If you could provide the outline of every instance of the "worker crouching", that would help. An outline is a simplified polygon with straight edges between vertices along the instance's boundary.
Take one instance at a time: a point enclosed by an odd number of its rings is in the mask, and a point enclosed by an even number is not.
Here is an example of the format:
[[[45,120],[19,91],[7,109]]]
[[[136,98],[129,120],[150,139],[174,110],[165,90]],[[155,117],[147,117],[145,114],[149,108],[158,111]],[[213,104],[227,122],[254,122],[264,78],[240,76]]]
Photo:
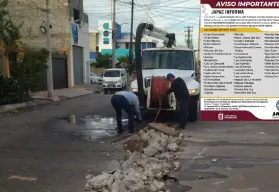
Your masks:
[[[166,93],[167,95],[173,92],[175,96],[179,103],[180,111],[180,122],[177,128],[178,129],[185,129],[186,124],[187,124],[189,113],[188,111],[189,101],[190,96],[189,95],[188,89],[183,79],[179,78],[181,77],[176,78],[173,74],[169,73],[166,77],[167,79],[171,84],[171,86]]]
[[[114,108],[116,112],[117,126],[118,134],[120,134],[124,131],[122,125],[122,110],[124,110],[128,115],[128,125],[129,133],[134,133],[134,116],[136,113],[137,120],[140,122],[142,119],[139,107],[139,102],[138,98],[134,93],[126,91],[118,91],[120,92],[116,92],[111,99],[111,103]]]

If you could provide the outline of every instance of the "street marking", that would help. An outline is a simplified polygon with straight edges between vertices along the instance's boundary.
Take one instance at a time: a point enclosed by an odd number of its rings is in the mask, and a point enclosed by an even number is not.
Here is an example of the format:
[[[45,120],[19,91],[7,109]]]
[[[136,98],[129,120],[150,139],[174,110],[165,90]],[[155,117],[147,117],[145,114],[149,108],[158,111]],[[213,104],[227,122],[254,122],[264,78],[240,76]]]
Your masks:
[[[13,175],[8,178],[9,180],[12,179],[16,179],[24,181],[35,181],[39,178],[26,177],[15,175]]]

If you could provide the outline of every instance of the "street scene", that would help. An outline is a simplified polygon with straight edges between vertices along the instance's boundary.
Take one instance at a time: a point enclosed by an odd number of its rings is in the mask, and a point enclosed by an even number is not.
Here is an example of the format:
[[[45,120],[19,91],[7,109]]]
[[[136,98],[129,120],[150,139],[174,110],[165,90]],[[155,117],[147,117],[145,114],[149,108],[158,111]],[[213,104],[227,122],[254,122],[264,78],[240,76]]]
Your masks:
[[[232,64],[224,67],[223,57],[213,60],[224,53],[220,48],[210,48],[210,42],[217,46],[217,36],[223,36],[229,29],[210,28],[204,21],[210,22],[211,7],[221,9],[238,5],[200,0],[169,1],[159,0],[129,1],[113,0],[104,2],[92,0],[54,0],[32,1],[1,0],[0,5],[0,187],[0,192],[209,192],[278,192],[279,164],[279,136],[277,116],[279,109],[279,95],[271,96],[243,97],[248,103],[242,102],[240,96],[225,95],[223,85],[232,84],[228,79],[233,77],[237,84],[233,94],[239,94],[241,73],[236,70],[230,75],[222,75],[220,71],[233,68]],[[249,84],[243,90],[255,92]],[[243,71],[245,78],[254,70]],[[266,114],[264,104],[269,106]],[[268,94],[274,93],[267,87]],[[234,56],[233,61],[238,62]]]

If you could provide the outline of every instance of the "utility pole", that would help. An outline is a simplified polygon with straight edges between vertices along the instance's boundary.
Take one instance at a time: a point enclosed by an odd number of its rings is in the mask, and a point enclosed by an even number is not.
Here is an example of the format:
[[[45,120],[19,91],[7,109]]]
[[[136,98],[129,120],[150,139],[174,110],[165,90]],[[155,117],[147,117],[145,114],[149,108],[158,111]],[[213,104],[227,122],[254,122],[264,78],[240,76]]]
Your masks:
[[[46,19],[46,26],[45,24],[46,31],[46,35],[45,33],[47,49],[49,51],[49,55],[47,63],[48,67],[47,72],[47,83],[48,97],[51,98],[53,97],[53,77],[52,62],[51,45],[50,39],[51,39],[50,23],[50,19],[49,14],[50,14],[49,5],[49,0],[46,0],[46,9],[45,13]]]
[[[112,68],[115,68],[115,54],[116,44],[115,46],[116,42],[115,36],[116,28],[116,7],[115,9],[116,4],[116,0],[112,0],[113,12],[112,30]]]
[[[133,42],[133,25],[134,9],[134,0],[132,0],[131,9],[131,22],[130,37],[130,43],[129,58],[129,65],[132,65],[133,55],[132,49],[133,47],[132,48]]]
[[[188,49],[192,49],[193,48],[192,43],[192,37],[193,27],[189,26],[187,27],[185,27],[185,33],[187,33],[185,39],[185,41],[187,45]]]

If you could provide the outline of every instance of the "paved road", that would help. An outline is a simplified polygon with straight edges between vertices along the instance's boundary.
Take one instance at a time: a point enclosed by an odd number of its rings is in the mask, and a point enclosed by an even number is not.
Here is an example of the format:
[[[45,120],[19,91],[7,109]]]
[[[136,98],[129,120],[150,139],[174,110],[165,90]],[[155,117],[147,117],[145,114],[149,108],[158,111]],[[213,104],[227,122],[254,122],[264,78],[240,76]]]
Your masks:
[[[92,141],[94,135],[101,134],[97,131],[92,133],[92,126],[97,126],[97,117],[92,115],[99,115],[103,117],[114,117],[114,112],[109,102],[111,95],[89,95],[48,105],[32,108],[10,117],[5,116],[0,118],[0,191],[11,192],[63,192],[82,192],[87,173],[96,174],[116,165],[115,159],[121,158],[122,151],[113,147],[105,138],[98,141]],[[196,122],[188,125],[182,146],[181,157],[181,170],[173,174],[180,182],[170,191],[177,192],[187,191],[196,192],[277,192],[279,185],[278,181],[279,175],[279,136],[278,123],[260,123],[238,122],[234,123],[218,122]],[[75,116],[79,126],[73,126],[67,123],[67,117],[72,114]],[[114,122],[113,119],[106,118],[102,123]],[[105,133],[111,134],[114,130],[112,128]]]
[[[118,159],[121,152],[117,152],[109,142],[100,143],[89,138],[92,131],[87,129],[90,121],[78,121],[82,125],[79,127],[67,123],[67,118],[69,114],[75,114],[77,120],[88,115],[88,119],[92,119],[92,115],[100,115],[103,117],[114,117],[114,112],[109,102],[111,96],[93,95],[90,95],[68,100],[49,105],[36,107],[20,113],[15,116],[0,118],[0,192],[45,192],[49,191],[54,192],[82,192],[85,182],[85,176],[90,173],[96,174],[106,169],[115,167],[116,163],[113,159]]]
[[[244,122],[227,123],[225,122],[197,122],[188,126],[188,130],[184,132],[185,136],[181,153],[181,169],[178,173],[174,174],[180,182],[173,191],[182,191],[182,189],[193,192],[278,192],[279,185],[278,181],[279,175],[279,123],[271,122],[258,123]]]

